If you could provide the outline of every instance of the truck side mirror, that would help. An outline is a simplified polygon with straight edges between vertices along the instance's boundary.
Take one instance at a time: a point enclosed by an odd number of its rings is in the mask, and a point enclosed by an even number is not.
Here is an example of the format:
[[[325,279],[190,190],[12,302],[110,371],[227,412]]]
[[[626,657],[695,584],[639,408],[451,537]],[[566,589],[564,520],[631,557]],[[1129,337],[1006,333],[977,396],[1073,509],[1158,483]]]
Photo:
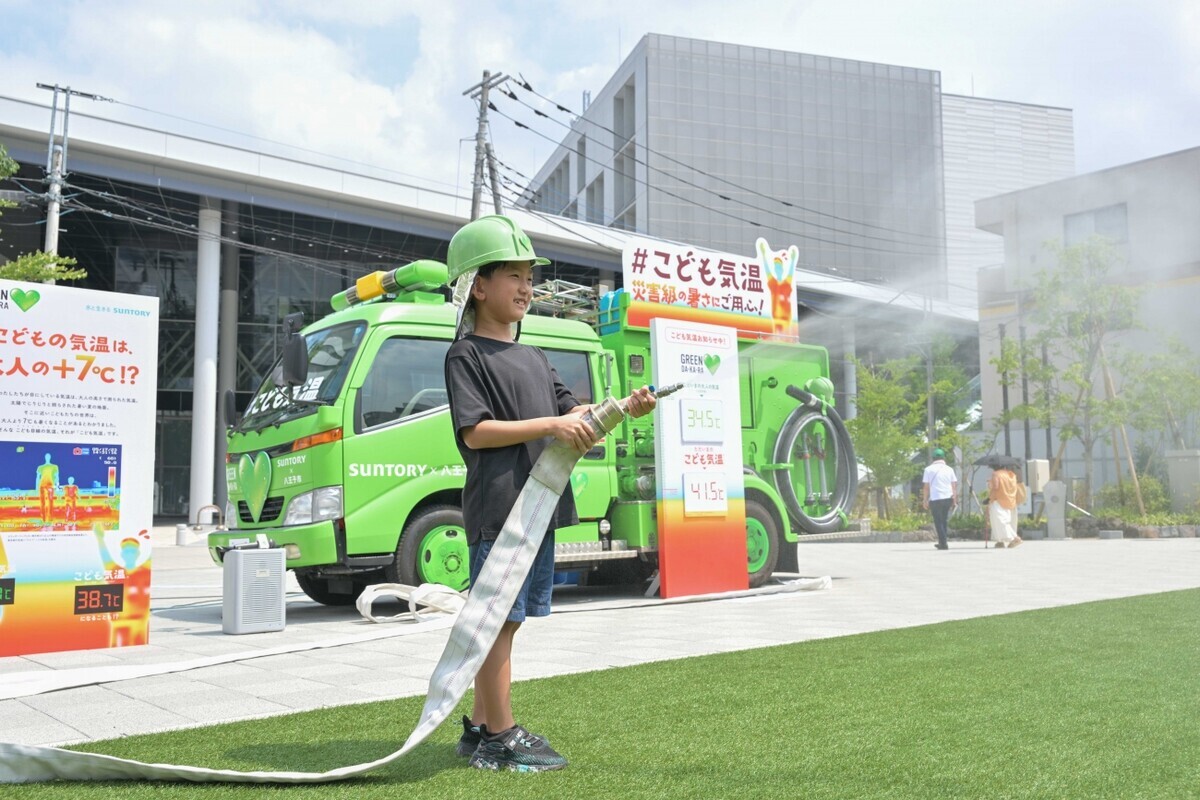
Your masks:
[[[290,333],[285,342],[281,361],[282,383],[287,386],[292,387],[303,385],[307,378],[309,362],[305,339],[297,333]]]
[[[226,427],[231,428],[237,425],[240,419],[236,409],[236,398],[233,389],[226,389],[222,397],[222,405],[224,421]]]

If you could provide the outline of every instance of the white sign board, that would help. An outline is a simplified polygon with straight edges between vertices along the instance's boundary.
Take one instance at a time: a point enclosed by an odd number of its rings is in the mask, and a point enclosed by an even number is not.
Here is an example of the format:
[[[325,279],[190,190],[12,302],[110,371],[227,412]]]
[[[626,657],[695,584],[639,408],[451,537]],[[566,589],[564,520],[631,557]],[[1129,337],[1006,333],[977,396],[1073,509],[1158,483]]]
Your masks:
[[[0,656],[143,644],[148,638],[158,327],[158,298],[0,280]]]
[[[655,411],[655,446],[659,510],[658,523],[662,596],[667,597],[744,588],[748,582],[737,333],[733,328],[656,317],[650,321],[655,385],[662,387],[683,382],[685,389],[661,399]]]

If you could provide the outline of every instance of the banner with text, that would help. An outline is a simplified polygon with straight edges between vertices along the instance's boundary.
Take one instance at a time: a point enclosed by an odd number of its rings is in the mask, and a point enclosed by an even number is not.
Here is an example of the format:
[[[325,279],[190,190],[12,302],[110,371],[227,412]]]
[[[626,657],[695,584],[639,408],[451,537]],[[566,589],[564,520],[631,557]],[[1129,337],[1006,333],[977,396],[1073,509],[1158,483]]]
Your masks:
[[[623,286],[631,296],[627,317],[628,325],[648,327],[652,318],[670,318],[736,328],[740,337],[798,339],[795,275],[799,254],[795,245],[781,251],[773,251],[764,238],[756,240],[756,256],[748,258],[653,240],[630,239],[623,250]]]
[[[144,644],[148,642],[158,321],[158,298],[0,280],[0,656]]]
[[[655,414],[656,481],[658,490],[658,538],[662,598],[748,588],[737,330],[731,328],[655,317],[650,323],[654,360],[654,382],[658,387],[683,382],[686,388],[659,401]]]

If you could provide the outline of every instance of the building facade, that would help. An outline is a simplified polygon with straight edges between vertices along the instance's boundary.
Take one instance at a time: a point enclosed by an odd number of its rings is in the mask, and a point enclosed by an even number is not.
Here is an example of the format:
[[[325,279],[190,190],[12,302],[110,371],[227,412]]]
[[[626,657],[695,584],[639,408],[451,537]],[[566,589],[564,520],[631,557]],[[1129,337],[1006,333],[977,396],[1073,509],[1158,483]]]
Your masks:
[[[982,200],[976,203],[978,228],[1003,237],[1003,264],[980,274],[979,332],[982,398],[985,424],[990,431],[1006,438],[1014,456],[1052,459],[1060,444],[1058,432],[1031,425],[1028,436],[1022,423],[1011,423],[1006,433],[996,421],[1006,404],[1001,378],[994,363],[1005,337],[1033,336],[1034,330],[1026,310],[1039,273],[1057,268],[1056,254],[1047,244],[1071,247],[1099,236],[1110,242],[1116,257],[1109,275],[1112,281],[1141,289],[1137,322],[1114,333],[1110,359],[1115,391],[1137,403],[1145,388],[1125,383],[1115,350],[1141,357],[1163,353],[1172,338],[1185,343],[1198,355],[1195,310],[1200,304],[1200,217],[1200,148],[1194,148]],[[1117,479],[1111,432],[1105,431],[1105,446],[1093,452],[1096,470],[1094,489]],[[1083,477],[1083,453],[1077,444],[1067,449],[1063,473],[1069,483]],[[1163,430],[1130,431],[1135,449],[1139,442],[1161,450],[1166,440]],[[1197,420],[1179,419],[1181,439],[1196,447]],[[1008,408],[1020,403],[1024,388],[1018,383],[1008,388]],[[1097,397],[1105,394],[1105,378],[1099,371],[1090,377]]]
[[[942,94],[940,72],[652,34],[640,41],[530,183],[523,201],[527,207],[723,251],[746,253],[758,236],[800,247],[801,263],[813,271],[930,295],[975,312],[977,270],[1000,263],[1003,255],[998,240],[974,227],[975,200],[1067,177],[1074,172],[1073,117],[1069,109]]]
[[[797,244],[805,268],[850,279],[944,296],[946,271],[940,74],[933,71],[652,34],[643,37],[527,188],[523,201],[528,207],[726,252],[748,253],[758,235],[782,246]]]
[[[947,274],[947,298],[952,304],[978,307],[978,271],[1004,263],[1003,241],[975,226],[975,201],[1066,178],[1075,174],[1072,110],[990,99],[943,94],[941,103],[945,186]]]

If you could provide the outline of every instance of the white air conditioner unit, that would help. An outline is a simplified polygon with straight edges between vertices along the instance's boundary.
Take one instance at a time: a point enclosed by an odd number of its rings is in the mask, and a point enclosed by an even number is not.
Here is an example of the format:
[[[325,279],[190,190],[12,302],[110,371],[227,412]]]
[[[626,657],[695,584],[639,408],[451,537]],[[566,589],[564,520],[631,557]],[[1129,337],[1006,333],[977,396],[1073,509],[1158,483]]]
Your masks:
[[[227,634],[244,634],[284,630],[286,617],[285,606],[285,552],[282,548],[231,550],[225,553],[223,564],[223,602],[222,613],[223,631]]]

